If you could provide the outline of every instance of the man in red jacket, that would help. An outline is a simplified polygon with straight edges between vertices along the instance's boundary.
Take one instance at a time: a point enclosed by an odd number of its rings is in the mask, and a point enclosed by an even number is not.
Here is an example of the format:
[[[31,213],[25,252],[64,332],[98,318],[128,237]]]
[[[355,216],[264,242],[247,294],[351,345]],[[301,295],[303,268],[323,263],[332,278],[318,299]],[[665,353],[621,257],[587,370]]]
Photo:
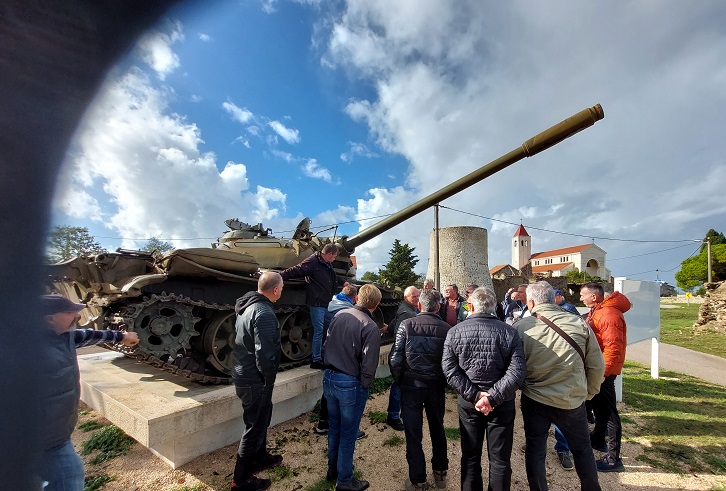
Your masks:
[[[626,323],[623,314],[631,308],[631,302],[621,292],[614,292],[605,299],[603,287],[599,283],[590,282],[582,286],[580,299],[590,310],[586,320],[594,332],[605,359],[605,378],[597,395],[592,398],[592,405],[597,423],[591,435],[591,446],[596,450],[607,453],[596,462],[598,470],[604,472],[619,472],[624,470],[620,456],[622,428],[616,404],[615,379],[620,374],[625,360],[626,344]],[[609,440],[606,445],[606,432]]]

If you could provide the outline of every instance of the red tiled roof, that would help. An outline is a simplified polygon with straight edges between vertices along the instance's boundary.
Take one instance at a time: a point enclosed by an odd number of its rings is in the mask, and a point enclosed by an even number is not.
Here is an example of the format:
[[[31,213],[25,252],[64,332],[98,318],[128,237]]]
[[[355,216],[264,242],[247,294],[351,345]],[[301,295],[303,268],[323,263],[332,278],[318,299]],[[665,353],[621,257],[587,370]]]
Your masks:
[[[491,276],[497,273],[501,270],[510,265],[506,264],[501,264],[503,265],[499,265],[495,266],[489,270]]]
[[[571,262],[566,262],[568,263],[563,263],[551,264],[539,266],[532,266],[533,273],[540,273],[550,271],[557,271],[562,270],[569,266],[574,264]]]
[[[529,237],[529,235],[525,229],[522,224],[520,224],[515,233],[513,237],[521,236],[525,236]]]
[[[531,255],[530,260],[545,257],[555,256],[568,254],[580,252],[592,246],[594,244],[585,244],[583,245],[575,246],[564,248],[546,251],[535,253]]]

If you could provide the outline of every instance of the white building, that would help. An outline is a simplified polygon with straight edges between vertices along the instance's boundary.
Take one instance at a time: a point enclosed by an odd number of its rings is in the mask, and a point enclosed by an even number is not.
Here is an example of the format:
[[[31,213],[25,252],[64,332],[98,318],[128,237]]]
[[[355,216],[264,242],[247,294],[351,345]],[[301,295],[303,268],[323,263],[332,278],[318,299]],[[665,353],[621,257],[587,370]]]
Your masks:
[[[520,270],[527,264],[531,264],[533,274],[542,274],[549,273],[554,277],[564,276],[567,272],[576,269],[581,272],[586,272],[592,276],[597,276],[606,281],[611,281],[611,272],[606,266],[606,252],[595,244],[586,244],[535,253],[531,254],[531,237],[521,224],[514,235],[512,245],[512,266]]]

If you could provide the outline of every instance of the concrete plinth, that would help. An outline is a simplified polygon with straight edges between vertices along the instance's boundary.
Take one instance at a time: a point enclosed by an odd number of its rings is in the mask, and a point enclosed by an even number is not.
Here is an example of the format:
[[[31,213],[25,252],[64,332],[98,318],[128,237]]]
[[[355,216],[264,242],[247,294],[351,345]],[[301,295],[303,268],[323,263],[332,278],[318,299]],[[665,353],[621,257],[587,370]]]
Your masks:
[[[243,428],[241,404],[232,386],[204,386],[180,376],[164,372],[114,352],[108,352],[82,355],[78,357],[81,374],[81,400],[150,450],[174,469],[201,455],[239,441]],[[304,367],[278,373],[273,395],[272,426],[312,410],[322,393],[322,371]],[[387,361],[390,346],[384,346],[381,350],[377,377],[389,375]]]

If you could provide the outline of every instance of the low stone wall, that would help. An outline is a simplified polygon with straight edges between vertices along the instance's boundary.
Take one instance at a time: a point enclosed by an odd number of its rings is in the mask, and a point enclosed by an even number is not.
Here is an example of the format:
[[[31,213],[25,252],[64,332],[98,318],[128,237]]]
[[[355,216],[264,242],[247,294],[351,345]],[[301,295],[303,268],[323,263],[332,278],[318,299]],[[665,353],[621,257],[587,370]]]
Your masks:
[[[688,299],[685,294],[669,297],[661,297],[660,302],[664,304],[675,304],[686,303],[696,304],[700,304],[704,303],[705,299],[703,296],[693,296],[692,298]]]

